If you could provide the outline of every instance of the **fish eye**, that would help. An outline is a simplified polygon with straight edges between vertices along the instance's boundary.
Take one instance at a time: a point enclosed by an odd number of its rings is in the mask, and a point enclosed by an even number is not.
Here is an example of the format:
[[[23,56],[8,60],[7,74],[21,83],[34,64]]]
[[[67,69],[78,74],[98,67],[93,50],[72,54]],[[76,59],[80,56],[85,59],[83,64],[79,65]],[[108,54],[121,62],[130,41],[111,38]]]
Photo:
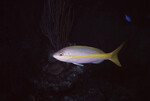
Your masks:
[[[63,56],[63,54],[61,53],[59,53],[59,56]]]

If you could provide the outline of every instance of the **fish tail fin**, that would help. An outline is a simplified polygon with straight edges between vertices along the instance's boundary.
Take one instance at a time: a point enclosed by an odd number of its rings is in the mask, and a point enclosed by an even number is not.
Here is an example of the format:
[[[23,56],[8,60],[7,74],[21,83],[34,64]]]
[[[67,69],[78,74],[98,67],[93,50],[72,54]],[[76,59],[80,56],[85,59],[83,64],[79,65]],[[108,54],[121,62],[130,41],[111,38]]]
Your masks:
[[[121,49],[123,46],[125,42],[123,42],[119,47],[110,53],[109,52],[110,56],[109,60],[110,60],[118,66],[121,67],[121,65],[118,58],[118,54]]]

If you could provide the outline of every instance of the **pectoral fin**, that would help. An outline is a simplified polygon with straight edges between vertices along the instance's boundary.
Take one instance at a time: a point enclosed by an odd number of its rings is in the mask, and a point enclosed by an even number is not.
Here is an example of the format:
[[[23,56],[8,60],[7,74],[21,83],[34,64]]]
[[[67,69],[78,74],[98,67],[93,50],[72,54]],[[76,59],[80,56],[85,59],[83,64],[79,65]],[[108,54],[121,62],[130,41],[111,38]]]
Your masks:
[[[85,66],[82,64],[76,63],[72,63],[78,66]]]

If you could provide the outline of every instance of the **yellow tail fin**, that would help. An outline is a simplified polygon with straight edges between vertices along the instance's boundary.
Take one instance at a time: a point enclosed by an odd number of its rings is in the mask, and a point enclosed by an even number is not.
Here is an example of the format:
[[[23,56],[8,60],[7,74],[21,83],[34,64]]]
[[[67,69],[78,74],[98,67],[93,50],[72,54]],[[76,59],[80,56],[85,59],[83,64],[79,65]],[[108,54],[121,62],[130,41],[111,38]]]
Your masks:
[[[110,60],[114,63],[120,67],[121,67],[121,65],[118,58],[118,54],[121,49],[123,46],[125,42],[123,42],[118,48],[113,51],[114,52],[109,53],[110,55]]]

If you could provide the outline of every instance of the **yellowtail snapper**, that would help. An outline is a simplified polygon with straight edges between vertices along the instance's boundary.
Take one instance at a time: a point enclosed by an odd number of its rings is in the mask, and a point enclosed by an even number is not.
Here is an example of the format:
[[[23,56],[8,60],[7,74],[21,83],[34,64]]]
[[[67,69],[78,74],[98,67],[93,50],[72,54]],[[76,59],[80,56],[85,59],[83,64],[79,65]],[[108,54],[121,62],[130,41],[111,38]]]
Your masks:
[[[88,63],[92,63],[97,64],[101,63],[105,60],[109,60],[111,61],[120,67],[121,67],[121,65],[118,58],[118,54],[121,48],[123,47],[124,43],[122,43],[118,48],[113,51],[109,53],[105,53],[105,52],[99,49],[93,47],[85,46],[72,46],[66,47],[53,54],[53,57],[58,60],[63,62],[72,63],[76,65],[83,66],[83,64]]]

